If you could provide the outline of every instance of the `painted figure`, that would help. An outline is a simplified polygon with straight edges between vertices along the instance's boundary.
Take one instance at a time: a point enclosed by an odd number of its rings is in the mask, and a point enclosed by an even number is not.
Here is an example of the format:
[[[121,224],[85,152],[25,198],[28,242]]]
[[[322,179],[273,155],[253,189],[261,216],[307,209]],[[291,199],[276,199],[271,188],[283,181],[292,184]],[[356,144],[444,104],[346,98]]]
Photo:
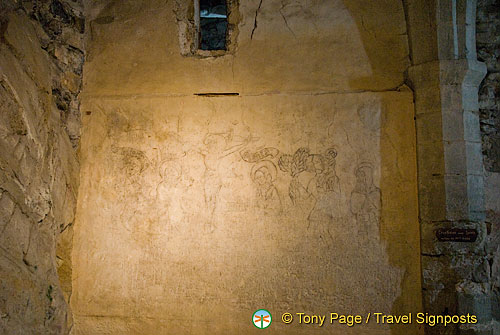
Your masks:
[[[274,184],[277,174],[276,166],[270,161],[264,160],[254,165],[251,171],[251,177],[256,186],[256,195],[257,207],[268,210],[267,209],[280,212],[282,208],[281,200],[278,192]]]
[[[296,205],[310,198],[311,194],[308,189],[308,185],[315,176],[314,170],[311,166],[311,162],[310,161],[312,156],[310,152],[309,148],[300,148],[292,155],[282,155],[277,163],[283,172],[287,172],[291,175],[292,179],[289,186],[289,196],[293,204]]]
[[[351,211],[356,217],[359,231],[363,234],[374,234],[378,237],[378,221],[380,205],[380,189],[374,185],[373,176],[373,165],[367,162],[363,162],[357,166],[355,171],[356,181],[356,185],[351,194]]]
[[[328,240],[332,238],[329,230],[330,224],[333,218],[342,216],[341,191],[339,178],[336,173],[336,161],[337,151],[333,148],[329,148],[322,154],[311,154],[309,148],[300,148],[292,155],[282,155],[277,163],[283,172],[288,172],[292,178],[289,187],[289,196],[293,204],[308,212],[308,227],[314,234],[318,234],[321,239]]]
[[[248,137],[238,141],[233,139],[233,131],[231,130],[225,133],[208,133],[205,137],[203,143],[206,147],[199,152],[203,157],[203,161],[205,166],[204,177],[204,193],[206,206],[210,216],[210,221],[213,221],[213,217],[217,206],[217,198],[222,186],[222,182],[219,170],[220,163],[222,159],[240,150],[255,139],[250,134]],[[209,222],[210,231],[214,230],[213,222]]]
[[[183,176],[182,175],[182,169],[177,161],[167,161],[161,164],[160,169],[161,180],[156,189],[156,203],[158,207],[159,227],[160,230],[172,230],[180,220],[183,212],[182,207],[182,194],[184,189],[181,184]]]

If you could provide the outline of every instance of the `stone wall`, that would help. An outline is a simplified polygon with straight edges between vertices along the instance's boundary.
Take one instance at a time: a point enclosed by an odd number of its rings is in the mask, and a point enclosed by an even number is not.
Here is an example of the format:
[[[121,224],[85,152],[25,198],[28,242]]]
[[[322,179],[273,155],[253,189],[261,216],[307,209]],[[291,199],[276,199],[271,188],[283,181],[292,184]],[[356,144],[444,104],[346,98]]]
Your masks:
[[[498,194],[500,187],[500,58],[500,0],[479,0],[477,15],[477,40],[478,58],[487,64],[488,72],[481,86],[479,99],[480,108],[481,131],[483,146],[483,156],[485,168],[485,191],[488,235],[487,250],[490,267],[489,275],[492,292],[492,316],[496,321],[500,321],[500,216],[500,202]]]
[[[67,334],[72,323],[67,301],[71,293],[71,271],[70,254],[72,239],[72,226],[78,186],[79,167],[76,151],[78,145],[80,125],[78,95],[81,84],[83,60],[82,34],[84,29],[81,3],[73,1],[7,1],[0,2],[0,228],[0,334]]]
[[[488,71],[480,89],[480,107],[481,127],[483,143],[484,161],[485,169],[490,172],[500,173],[500,88],[500,1],[496,0],[478,0],[477,23],[477,41],[478,59],[486,63]]]

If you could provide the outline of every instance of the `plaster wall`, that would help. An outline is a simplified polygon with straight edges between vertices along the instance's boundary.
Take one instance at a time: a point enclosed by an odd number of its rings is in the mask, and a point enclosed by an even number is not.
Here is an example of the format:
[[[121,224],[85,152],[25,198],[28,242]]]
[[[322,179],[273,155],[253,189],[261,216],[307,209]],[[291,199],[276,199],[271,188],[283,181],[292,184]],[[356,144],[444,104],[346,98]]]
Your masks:
[[[271,310],[274,320],[268,331],[275,334],[333,333],[338,334],[422,334],[418,325],[360,325],[356,326],[283,324],[279,319],[283,312],[327,313],[331,312],[363,314],[377,312],[397,314],[421,311],[420,257],[417,206],[413,93],[403,85],[403,73],[408,64],[406,28],[402,6],[398,1],[377,2],[377,6],[362,1],[239,1],[236,45],[225,57],[182,56],[183,22],[179,17],[189,17],[189,7],[173,2],[145,1],[88,3],[87,14],[90,22],[82,106],[81,176],[73,254],[73,292],[71,304],[75,319],[74,334],[249,334],[260,331],[251,324],[251,313],[260,308]],[[239,96],[207,97],[193,95],[206,92],[234,92]]]

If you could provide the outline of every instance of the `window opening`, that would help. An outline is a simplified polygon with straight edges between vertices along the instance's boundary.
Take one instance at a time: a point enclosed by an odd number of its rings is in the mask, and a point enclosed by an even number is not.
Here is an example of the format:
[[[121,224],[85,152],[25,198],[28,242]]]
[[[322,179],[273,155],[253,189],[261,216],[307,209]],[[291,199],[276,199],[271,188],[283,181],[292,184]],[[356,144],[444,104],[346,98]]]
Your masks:
[[[226,50],[227,31],[228,27],[227,6],[226,0],[199,0],[199,3],[195,3],[195,5],[199,5],[198,9],[199,17],[199,21],[198,25],[199,29],[199,49],[204,50]]]

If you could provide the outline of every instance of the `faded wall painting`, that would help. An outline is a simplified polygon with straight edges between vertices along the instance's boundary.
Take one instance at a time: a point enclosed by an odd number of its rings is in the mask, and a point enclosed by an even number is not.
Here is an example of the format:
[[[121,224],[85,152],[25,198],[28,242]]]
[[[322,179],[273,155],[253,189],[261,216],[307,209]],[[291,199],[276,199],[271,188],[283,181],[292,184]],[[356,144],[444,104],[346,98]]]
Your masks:
[[[270,334],[319,334],[422,335],[417,325],[310,326],[280,322],[281,313],[383,313],[400,314],[421,311],[421,291],[413,93],[403,85],[409,64],[407,30],[402,1],[373,2],[358,0],[308,1],[304,0],[268,1],[250,0],[228,1],[228,50],[209,53],[197,50],[193,2],[156,0],[118,1],[88,2],[87,17],[89,24],[82,101],[81,177],[74,235],[72,308],[74,319],[73,335],[248,334],[263,332],[252,324],[252,313],[265,308],[273,315],[273,324],[264,331]]]
[[[393,130],[411,126],[411,94],[397,93],[342,95],[203,98],[199,97],[175,97],[121,100],[101,98],[86,102],[85,108],[91,112],[84,118],[85,135],[82,144],[83,168],[75,249],[74,292],[72,299],[76,334],[98,333],[105,328],[109,334],[250,334],[258,330],[250,323],[252,313],[259,308],[267,308],[276,320],[267,331],[273,334],[327,333],[332,334],[391,334],[391,326],[371,324],[352,328],[333,325],[319,329],[296,324],[286,325],[279,321],[281,313],[307,311],[322,313],[410,312],[418,309],[418,262],[418,231],[416,223],[415,166],[406,165],[413,148],[414,138],[411,132]],[[400,249],[402,244],[416,247]]]

